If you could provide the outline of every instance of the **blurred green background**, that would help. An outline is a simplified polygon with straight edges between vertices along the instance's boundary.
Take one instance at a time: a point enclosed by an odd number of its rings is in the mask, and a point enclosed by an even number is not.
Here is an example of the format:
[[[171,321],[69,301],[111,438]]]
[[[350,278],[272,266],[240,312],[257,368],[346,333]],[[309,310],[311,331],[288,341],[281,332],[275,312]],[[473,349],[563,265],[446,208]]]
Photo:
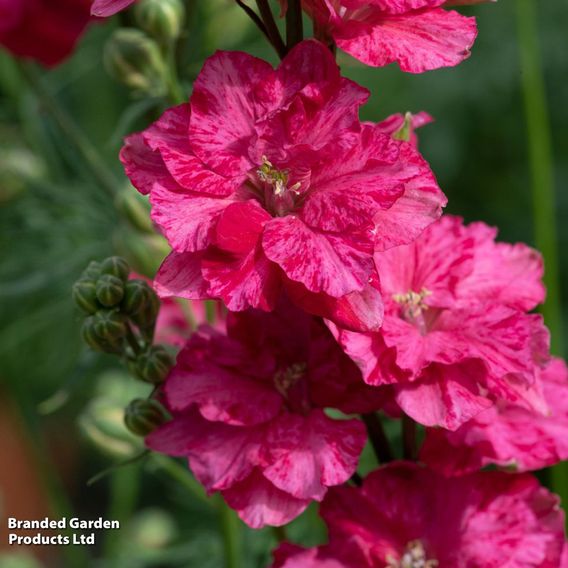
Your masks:
[[[30,519],[39,515],[120,518],[124,531],[102,533],[96,549],[73,547],[42,551],[41,563],[54,566],[187,566],[203,568],[224,566],[222,525],[235,523],[174,479],[181,471],[152,460],[121,469],[88,487],[87,480],[110,465],[136,453],[136,442],[116,435],[121,408],[138,388],[110,357],[89,353],[79,339],[80,318],[70,300],[70,287],[88,262],[114,253],[127,254],[140,271],[151,273],[163,252],[162,243],[137,231],[127,222],[35,94],[28,87],[15,63],[4,53],[0,54],[0,355],[0,439],[9,439],[28,465],[19,481],[23,494],[35,502],[27,505]],[[534,243],[534,202],[547,199],[532,191],[522,85],[517,12],[528,0],[503,0],[463,10],[478,17],[479,36],[470,59],[458,67],[415,76],[401,73],[396,67],[372,70],[340,53],[339,60],[344,73],[373,92],[362,118],[377,121],[395,112],[427,110],[436,120],[420,132],[420,146],[449,198],[448,212],[498,226],[502,240]],[[123,135],[147,125],[163,107],[163,101],[137,99],[105,73],[101,62],[104,43],[116,27],[129,24],[128,13],[91,27],[73,58],[57,69],[40,75],[41,84],[75,120],[124,190],[129,191],[117,157]],[[568,136],[568,63],[566,6],[562,0],[538,2],[538,27],[552,135],[561,282],[568,282],[568,256],[563,253],[568,243]],[[203,61],[216,49],[241,49],[276,62],[276,58],[252,24],[231,0],[188,1],[188,31],[179,51],[180,69],[188,91]],[[243,568],[265,566],[276,537],[270,530],[254,531],[232,528],[241,546]],[[311,511],[291,527],[292,538],[307,544],[318,542],[323,531]],[[1,445],[3,469],[16,468],[17,457]],[[33,562],[1,557],[0,566],[34,566]],[[6,513],[6,486],[0,488],[0,523]]]

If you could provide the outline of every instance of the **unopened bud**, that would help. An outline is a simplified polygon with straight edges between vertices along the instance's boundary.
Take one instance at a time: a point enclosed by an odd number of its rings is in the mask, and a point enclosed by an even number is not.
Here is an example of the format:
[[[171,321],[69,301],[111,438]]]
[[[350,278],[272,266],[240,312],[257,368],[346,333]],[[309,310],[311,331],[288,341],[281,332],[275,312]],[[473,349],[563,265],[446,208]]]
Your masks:
[[[401,127],[391,135],[395,140],[406,141],[406,142],[410,141],[412,133],[412,117],[413,119],[412,113],[408,112],[404,114],[404,121]]]
[[[111,76],[133,89],[142,93],[157,96],[163,95],[165,91],[165,64],[158,44],[143,32],[136,29],[122,28],[115,32],[105,46],[104,59],[105,67]]]
[[[122,301],[124,294],[124,284],[122,280],[110,274],[103,274],[98,280],[96,284],[96,292],[98,301],[105,307],[114,307]]]
[[[136,375],[144,381],[154,384],[161,384],[165,379],[175,361],[166,348],[160,345],[155,345],[150,347],[147,351],[138,356],[135,365]]]
[[[91,261],[87,267],[83,272],[80,279],[86,279],[97,280],[101,273],[101,264],[95,261]]]
[[[129,280],[125,285],[124,290],[124,296],[121,305],[121,310],[125,313],[132,316],[133,315],[141,312],[153,301],[151,296],[156,294],[155,293],[147,282],[139,279]]]
[[[135,399],[129,404],[125,410],[124,419],[125,424],[130,431],[135,434],[141,436],[146,436],[153,432],[158,427],[166,422],[168,418],[167,414],[163,406],[157,401],[153,399]]]
[[[160,302],[154,291],[150,289],[150,293],[148,296],[148,301],[142,310],[131,315],[130,316],[131,321],[140,329],[143,337],[146,341],[151,342],[153,336],[158,314],[159,314]]]
[[[125,319],[120,313],[112,310],[98,310],[94,317],[94,328],[97,335],[106,341],[115,341],[123,338],[126,334],[127,329]]]
[[[150,35],[161,42],[169,42],[178,39],[182,30],[185,17],[185,9],[182,0],[140,0],[136,6],[134,11],[136,20],[139,26]]]
[[[102,352],[111,353],[120,353],[122,350],[122,342],[119,340],[110,340],[102,338],[97,332],[95,326],[95,316],[89,316],[84,322],[81,330],[81,334],[84,340],[91,349]]]
[[[150,205],[146,197],[136,191],[130,186],[119,192],[115,199],[115,206],[124,218],[136,229],[148,234],[155,234],[154,226],[150,218]]]
[[[101,263],[101,274],[109,274],[116,277],[125,282],[127,281],[130,272],[130,268],[126,260],[121,257],[114,256],[106,259]]]
[[[94,314],[100,307],[97,301],[96,289],[96,285],[95,281],[88,279],[80,279],[73,285],[72,294],[73,299],[76,305],[87,314]]]

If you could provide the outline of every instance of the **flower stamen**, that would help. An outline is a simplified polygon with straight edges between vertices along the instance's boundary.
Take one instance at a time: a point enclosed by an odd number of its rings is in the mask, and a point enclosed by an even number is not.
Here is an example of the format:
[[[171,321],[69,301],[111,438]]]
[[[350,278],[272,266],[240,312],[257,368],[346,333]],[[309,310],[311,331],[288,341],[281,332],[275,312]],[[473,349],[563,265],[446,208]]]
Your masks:
[[[386,558],[388,563],[384,568],[435,568],[439,566],[438,560],[432,559],[427,559],[426,552],[424,546],[420,540],[415,540],[407,543],[405,551],[399,561],[390,556]]]

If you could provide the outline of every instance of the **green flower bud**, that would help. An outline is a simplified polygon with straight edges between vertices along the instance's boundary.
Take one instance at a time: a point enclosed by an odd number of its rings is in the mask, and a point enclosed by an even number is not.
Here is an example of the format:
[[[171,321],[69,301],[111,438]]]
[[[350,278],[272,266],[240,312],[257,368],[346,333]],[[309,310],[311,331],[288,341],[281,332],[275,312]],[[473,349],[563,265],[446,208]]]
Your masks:
[[[138,356],[135,364],[136,376],[145,381],[156,385],[162,383],[166,377],[175,361],[166,348],[160,345],[155,345],[150,347],[147,351]]]
[[[148,286],[149,291],[148,291],[146,304],[144,306],[140,311],[130,315],[130,318],[143,333],[143,334],[147,339],[151,339],[156,322],[160,307],[160,301],[154,291]]]
[[[73,299],[76,305],[87,314],[94,314],[100,307],[97,301],[96,289],[96,285],[95,281],[88,279],[80,279],[73,285],[72,294]]]
[[[95,261],[91,261],[87,267],[83,272],[80,279],[86,279],[97,280],[101,273],[101,264]]]
[[[135,399],[126,407],[124,415],[124,422],[127,428],[133,433],[140,436],[146,436],[153,432],[158,427],[166,422],[168,418],[165,410],[159,402],[153,399]]]
[[[90,316],[85,319],[81,330],[81,334],[84,340],[90,348],[96,351],[111,353],[120,353],[122,350],[122,340],[111,340],[103,338],[98,334],[95,328],[95,316]]]
[[[162,96],[165,92],[165,81],[166,67],[158,44],[143,32],[136,29],[123,28],[115,31],[105,46],[104,57],[105,66],[110,75],[120,82],[141,93],[156,96]]]
[[[112,310],[99,310],[94,316],[94,321],[93,323],[96,334],[102,339],[106,341],[115,341],[121,339],[125,336],[127,331],[125,319],[120,313]]]
[[[155,293],[147,282],[139,279],[135,279],[127,282],[124,288],[124,296],[121,305],[121,310],[125,313],[131,316],[142,311],[153,301],[151,296],[156,294]]]
[[[182,0],[140,0],[136,6],[134,12],[136,20],[139,26],[150,35],[161,42],[169,42],[178,39],[182,30],[185,18],[185,9]]]
[[[406,112],[404,117],[404,121],[401,127],[391,135],[395,140],[406,141],[406,142],[410,141],[411,136],[412,132],[412,113]]]
[[[110,274],[103,274],[98,280],[96,284],[96,292],[98,301],[105,307],[114,307],[122,301],[124,294],[124,284],[122,280]]]
[[[109,274],[114,276],[120,279],[125,282],[127,281],[130,272],[130,268],[126,260],[122,258],[117,256],[113,256],[106,259],[101,263],[101,274]]]
[[[130,186],[119,192],[115,199],[115,205],[117,209],[121,214],[131,225],[135,229],[137,229],[147,234],[155,234],[154,226],[150,218],[150,205],[147,198],[146,198]]]

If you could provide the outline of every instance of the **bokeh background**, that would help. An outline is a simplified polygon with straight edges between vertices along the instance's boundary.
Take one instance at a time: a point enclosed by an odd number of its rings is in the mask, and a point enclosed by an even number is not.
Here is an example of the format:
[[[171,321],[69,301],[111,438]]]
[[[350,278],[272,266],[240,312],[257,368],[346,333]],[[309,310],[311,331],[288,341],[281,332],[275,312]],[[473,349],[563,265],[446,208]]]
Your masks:
[[[92,485],[86,482],[96,474],[139,452],[139,443],[121,429],[121,409],[140,389],[111,357],[90,353],[79,338],[80,318],[70,299],[70,286],[90,260],[118,253],[126,256],[139,271],[150,275],[166,251],[160,238],[141,232],[125,219],[122,199],[133,194],[116,159],[123,135],[143,127],[157,115],[164,101],[132,98],[131,92],[108,76],[102,65],[103,46],[115,28],[130,24],[127,13],[106,23],[92,25],[75,55],[61,67],[39,75],[43,88],[66,110],[100,154],[109,173],[119,179],[114,196],[103,189],[62,131],[6,53],[0,53],[0,530],[0,566],[138,567],[155,566],[224,567],[224,537],[235,539],[245,568],[265,566],[276,537],[270,530],[255,532],[242,528],[189,485],[181,467],[151,459],[113,471]],[[369,69],[340,53],[339,61],[345,74],[372,90],[372,98],[363,111],[363,118],[377,121],[395,112],[427,110],[436,121],[420,131],[420,146],[449,198],[449,212],[498,226],[502,240],[535,243],[534,213],[546,198],[532,182],[523,89],[522,47],[532,40],[519,32],[519,11],[533,0],[504,0],[463,10],[478,17],[479,36],[470,59],[458,67],[415,76],[401,73],[396,67]],[[558,294],[568,297],[568,193],[568,77],[567,14],[564,0],[534,1],[551,130],[560,279]],[[243,13],[229,0],[188,1],[188,31],[180,49],[180,67],[188,92],[204,59],[216,49],[241,49],[276,62],[275,56]],[[123,530],[100,533],[96,547],[38,548],[26,551],[3,548],[6,515],[28,518],[71,516],[118,518]],[[312,509],[289,529],[292,538],[310,545],[324,536]],[[563,480],[544,472],[544,482]],[[566,346],[559,340],[554,347],[559,355]]]

